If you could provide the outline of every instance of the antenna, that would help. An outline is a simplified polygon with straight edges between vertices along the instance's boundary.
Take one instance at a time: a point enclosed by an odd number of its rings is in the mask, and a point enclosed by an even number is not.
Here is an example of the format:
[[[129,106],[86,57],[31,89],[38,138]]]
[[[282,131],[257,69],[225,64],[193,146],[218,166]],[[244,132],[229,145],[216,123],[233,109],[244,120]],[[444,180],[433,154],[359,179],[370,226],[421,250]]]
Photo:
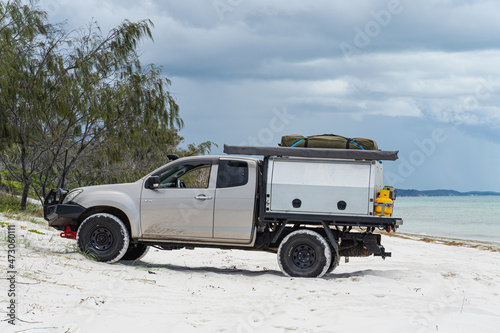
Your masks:
[[[64,187],[65,180],[66,174],[67,158],[68,154],[68,150],[66,150],[64,164],[63,172],[61,180],[61,184],[60,188],[63,189]]]

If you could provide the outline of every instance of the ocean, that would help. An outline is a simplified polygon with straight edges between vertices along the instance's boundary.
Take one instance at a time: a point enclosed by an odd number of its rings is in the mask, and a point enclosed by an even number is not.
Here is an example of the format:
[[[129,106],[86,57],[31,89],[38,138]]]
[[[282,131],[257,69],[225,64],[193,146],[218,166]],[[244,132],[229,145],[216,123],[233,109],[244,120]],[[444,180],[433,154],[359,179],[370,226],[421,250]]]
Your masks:
[[[402,217],[404,224],[398,230],[398,232],[433,236],[440,236],[471,240],[484,241],[500,243],[500,196],[468,196],[464,197],[398,197],[394,204],[393,217]]]

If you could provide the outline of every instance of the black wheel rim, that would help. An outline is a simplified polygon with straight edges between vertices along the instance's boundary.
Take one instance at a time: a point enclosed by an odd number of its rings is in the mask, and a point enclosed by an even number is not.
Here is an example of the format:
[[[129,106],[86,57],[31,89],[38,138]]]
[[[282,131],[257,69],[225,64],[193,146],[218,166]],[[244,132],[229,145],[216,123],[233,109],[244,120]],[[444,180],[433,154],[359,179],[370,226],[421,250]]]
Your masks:
[[[90,242],[93,248],[99,251],[105,251],[107,250],[113,245],[114,241],[113,235],[109,229],[103,227],[99,227],[93,231],[90,238]]]
[[[306,269],[311,267],[315,264],[316,260],[316,251],[310,246],[306,244],[302,244],[295,247],[292,251],[292,261],[295,266],[302,269]]]

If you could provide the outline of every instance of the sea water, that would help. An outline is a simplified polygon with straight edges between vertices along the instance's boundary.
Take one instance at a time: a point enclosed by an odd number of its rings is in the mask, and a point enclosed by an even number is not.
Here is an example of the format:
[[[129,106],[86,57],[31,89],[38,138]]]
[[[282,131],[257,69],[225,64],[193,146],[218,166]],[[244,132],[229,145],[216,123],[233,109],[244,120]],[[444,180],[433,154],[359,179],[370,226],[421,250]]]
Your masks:
[[[393,217],[402,217],[404,224],[397,231],[403,232],[424,235],[449,237],[463,239],[494,242],[500,243],[500,196],[474,196],[458,197],[451,196],[447,197],[398,197],[394,203]]]

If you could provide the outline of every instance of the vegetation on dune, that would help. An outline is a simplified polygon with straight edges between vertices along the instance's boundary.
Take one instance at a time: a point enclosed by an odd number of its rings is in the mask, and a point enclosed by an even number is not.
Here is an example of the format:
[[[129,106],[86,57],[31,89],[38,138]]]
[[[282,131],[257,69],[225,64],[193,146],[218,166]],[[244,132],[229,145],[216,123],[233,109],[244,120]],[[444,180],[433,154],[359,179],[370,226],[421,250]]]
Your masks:
[[[17,215],[21,210],[21,198],[16,196],[11,195],[6,193],[0,192],[0,212],[6,215],[12,215],[10,214]],[[27,203],[26,207],[24,211],[24,215],[31,217],[43,217],[43,210],[42,206],[34,204]]]

